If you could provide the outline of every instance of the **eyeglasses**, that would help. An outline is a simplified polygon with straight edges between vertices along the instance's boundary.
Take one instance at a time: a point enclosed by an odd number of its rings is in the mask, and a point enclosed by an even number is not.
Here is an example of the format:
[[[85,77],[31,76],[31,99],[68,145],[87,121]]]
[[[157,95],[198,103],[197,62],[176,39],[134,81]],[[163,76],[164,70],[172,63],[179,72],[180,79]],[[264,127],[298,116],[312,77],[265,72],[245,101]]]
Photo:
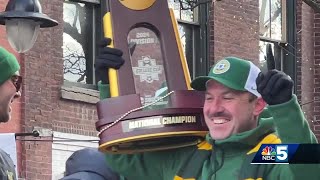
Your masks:
[[[22,81],[22,77],[18,75],[13,75],[11,78],[11,80],[13,84],[16,88],[16,92],[19,92],[21,88]]]

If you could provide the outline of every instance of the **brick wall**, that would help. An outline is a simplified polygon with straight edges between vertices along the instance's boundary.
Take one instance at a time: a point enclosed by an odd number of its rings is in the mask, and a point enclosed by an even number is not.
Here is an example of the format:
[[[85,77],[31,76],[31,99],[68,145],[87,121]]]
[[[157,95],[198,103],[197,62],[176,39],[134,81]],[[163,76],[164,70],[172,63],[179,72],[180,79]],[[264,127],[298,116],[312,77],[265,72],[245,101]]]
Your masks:
[[[305,104],[302,107],[306,117],[309,121],[309,122],[312,127],[313,113],[313,103],[307,103],[312,101],[314,96],[313,91],[314,93],[314,84],[309,82],[313,82],[314,76],[314,27],[314,16],[313,9],[305,3],[300,2],[298,8],[299,6],[299,11],[296,13],[299,13],[298,20],[299,26],[298,24],[297,32],[299,32],[298,40],[297,53],[297,60],[298,64],[297,68],[298,82],[299,90],[302,92],[298,92],[301,104]]]
[[[61,87],[63,84],[63,54],[62,47],[63,41],[62,37],[63,33],[63,1],[59,1],[41,0],[43,12],[52,18],[58,21],[59,25],[55,27],[46,29],[42,29],[33,48],[25,55],[23,63],[25,67],[24,77],[25,79],[25,91],[23,115],[24,120],[23,127],[25,131],[30,131],[34,127],[39,127],[55,131],[94,136],[96,133],[95,128],[96,114],[95,105],[69,100],[65,100],[61,99]],[[23,143],[22,171],[21,176],[29,180],[42,180],[51,179],[52,175],[52,142],[44,141],[32,141]],[[52,140],[52,137],[48,137],[40,140]]]
[[[59,99],[58,93],[60,84],[62,83],[62,69],[59,65],[62,61],[62,52],[61,50],[62,42],[57,41],[61,38],[61,24],[58,27],[42,29],[33,48],[25,54],[23,61],[24,67],[24,74],[23,74],[25,85],[24,94],[23,121],[22,125],[25,132],[31,132],[34,126],[48,129],[52,129],[53,114],[59,109],[58,103]],[[51,160],[52,144],[50,141],[53,137],[48,137],[46,138],[35,138],[32,140],[42,140],[40,141],[29,141],[23,142],[22,149],[22,170],[19,175],[27,180],[35,179],[33,180],[47,180],[51,179],[52,170],[51,166],[52,158]],[[62,16],[62,1],[50,1],[46,0],[41,2],[43,13],[54,19],[59,20]]]
[[[213,19],[213,22],[211,21],[210,57],[211,61],[218,60],[224,57],[229,56],[236,56],[250,60],[258,64],[259,52],[259,1],[249,0],[224,0],[222,1],[217,1],[213,3],[211,15]]]
[[[313,9],[302,1],[303,0],[298,0],[296,8],[297,8],[297,49],[296,53],[297,57],[297,95],[300,103],[311,128],[316,135],[319,140],[320,138],[320,105],[319,101],[320,89],[320,66],[319,68],[320,60],[320,16],[318,13],[314,13]]]
[[[301,97],[301,64],[302,66],[301,60],[302,48],[301,43],[302,35],[301,37],[302,31],[302,0],[298,0],[297,3],[296,10],[297,8],[296,17],[296,33],[297,31],[296,38],[297,36],[296,48],[300,50],[298,51],[296,51],[296,68],[297,66],[296,73],[297,73],[296,80],[296,94],[298,98],[298,99],[300,103]],[[305,50],[307,50],[306,48]]]
[[[313,96],[312,100],[315,100],[313,108],[314,115],[312,119],[314,127],[314,132],[316,135],[319,141],[320,141],[320,13],[315,13],[314,16],[314,59],[313,63],[314,71],[313,69],[314,75],[314,79],[310,82],[313,82],[314,86]]]

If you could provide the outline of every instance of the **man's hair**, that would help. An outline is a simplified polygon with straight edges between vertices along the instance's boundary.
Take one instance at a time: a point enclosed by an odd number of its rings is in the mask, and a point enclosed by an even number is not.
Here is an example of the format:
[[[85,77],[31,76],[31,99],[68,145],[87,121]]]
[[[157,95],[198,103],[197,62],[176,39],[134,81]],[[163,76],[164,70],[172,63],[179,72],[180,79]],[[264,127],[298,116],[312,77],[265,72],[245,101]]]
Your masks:
[[[249,102],[252,102],[258,98],[257,96],[249,92]]]

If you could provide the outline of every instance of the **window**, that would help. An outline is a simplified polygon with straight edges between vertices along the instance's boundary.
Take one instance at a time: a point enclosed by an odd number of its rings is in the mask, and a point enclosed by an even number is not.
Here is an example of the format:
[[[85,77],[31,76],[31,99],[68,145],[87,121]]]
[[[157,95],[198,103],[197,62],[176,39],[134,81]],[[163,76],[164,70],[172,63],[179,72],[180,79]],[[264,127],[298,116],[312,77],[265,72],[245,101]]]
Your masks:
[[[286,29],[285,22],[285,11],[284,11],[286,6],[284,4],[285,1],[281,0],[259,0],[259,7],[260,15],[259,19],[260,25],[260,37],[271,40],[278,41],[286,41],[286,37],[285,35]]]
[[[94,66],[93,65],[94,59],[96,52],[95,42],[97,37],[100,37],[101,27],[101,22],[99,1],[73,1],[65,0],[63,7],[63,18],[64,22],[63,43],[64,77],[65,82],[71,82],[76,83],[81,86],[81,84],[95,84]]]
[[[207,42],[208,38],[206,37],[207,33],[207,27],[206,22],[207,22],[206,18],[208,14],[208,10],[207,8],[210,4],[203,3],[198,6],[192,9],[192,4],[188,3],[192,1],[184,0],[168,0],[169,7],[173,9],[178,22],[178,28],[181,40],[182,45],[188,65],[188,66],[192,80],[195,76],[204,75],[207,73],[207,49],[206,51],[207,46]]]
[[[267,70],[266,53],[268,44],[270,44],[271,48],[276,60],[275,64],[275,68],[280,70],[284,67],[282,67],[283,56],[288,53],[285,52],[287,43],[286,28],[286,0],[259,0],[259,7],[260,15],[259,19],[260,33],[259,31],[260,39],[260,58],[259,56],[260,61],[261,69],[265,71]]]
[[[266,55],[266,48],[268,44],[271,44],[272,50],[275,56],[275,68],[284,72],[290,76],[295,82],[296,80],[296,48],[296,11],[296,6],[297,0],[291,0],[287,1],[285,0],[259,0],[260,20],[260,64],[263,70],[267,70]]]

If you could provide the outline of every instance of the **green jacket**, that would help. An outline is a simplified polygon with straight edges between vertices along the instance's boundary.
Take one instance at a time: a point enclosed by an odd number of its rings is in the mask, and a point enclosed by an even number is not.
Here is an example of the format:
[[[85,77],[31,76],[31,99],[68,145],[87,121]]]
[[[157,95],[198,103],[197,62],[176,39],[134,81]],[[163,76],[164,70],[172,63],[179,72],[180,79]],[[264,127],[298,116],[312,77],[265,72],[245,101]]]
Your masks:
[[[268,110],[272,117],[266,118],[260,118],[258,127],[252,130],[234,135],[224,140],[215,141],[208,135],[204,143],[209,146],[210,154],[206,155],[205,159],[197,158],[202,147],[201,145],[196,146],[156,152],[149,152],[130,155],[118,155],[106,154],[106,158],[112,168],[124,176],[129,180],[141,180],[146,179],[151,180],[190,180],[194,179],[199,180],[235,180],[242,179],[251,180],[255,179],[260,180],[288,180],[305,178],[305,180],[312,180],[320,179],[318,171],[319,171],[320,165],[260,165],[263,169],[263,177],[251,177],[250,172],[248,176],[246,170],[253,166],[248,162],[247,153],[257,146],[261,140],[271,133],[275,133],[281,139],[282,143],[318,143],[302,113],[295,95],[289,102],[278,105],[269,106]],[[181,178],[180,173],[187,175],[191,173],[190,177]],[[197,171],[196,176],[190,172]]]

